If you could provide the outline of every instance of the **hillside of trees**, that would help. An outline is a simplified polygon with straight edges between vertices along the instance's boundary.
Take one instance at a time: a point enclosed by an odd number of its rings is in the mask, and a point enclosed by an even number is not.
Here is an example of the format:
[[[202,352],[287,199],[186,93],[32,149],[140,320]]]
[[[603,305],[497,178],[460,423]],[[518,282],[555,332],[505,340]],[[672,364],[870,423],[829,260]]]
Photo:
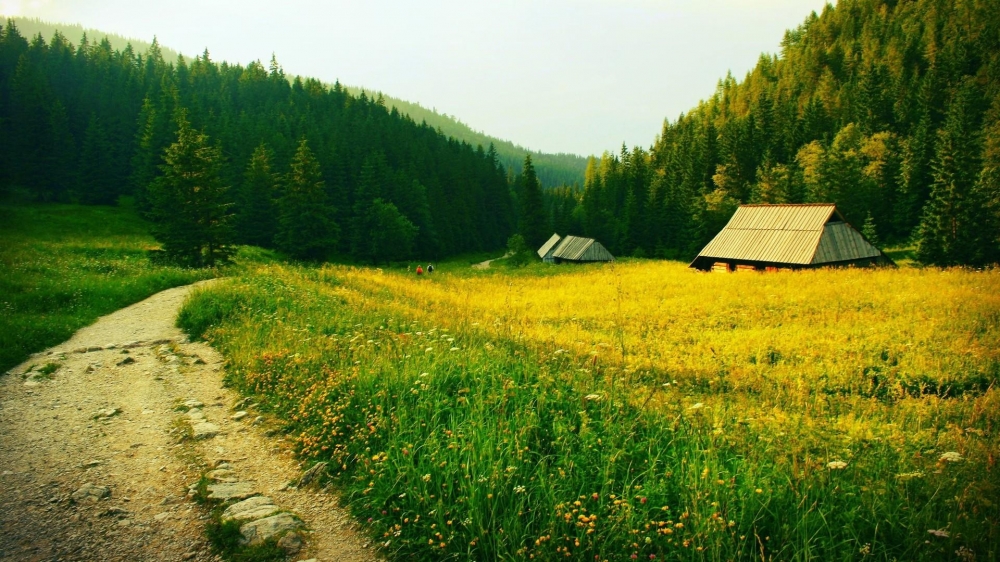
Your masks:
[[[1000,3],[993,0],[842,0],[785,34],[780,55],[764,55],[741,82],[729,76],[721,80],[714,95],[674,121],[667,121],[651,149],[622,147],[620,152],[589,162],[583,189],[565,188],[548,192],[546,202],[549,224],[558,233],[582,232],[598,238],[615,253],[690,259],[723,226],[739,203],[836,202],[850,223],[884,244],[916,243],[920,260],[926,263],[979,265],[1000,262]]]
[[[507,170],[518,171],[522,169],[526,156],[530,156],[539,181],[544,188],[553,188],[568,185],[582,185],[588,159],[578,155],[561,153],[556,154],[530,150],[506,140],[500,139],[474,130],[455,117],[427,109],[418,104],[397,99],[387,95],[384,99],[387,106],[396,108],[400,113],[408,115],[418,122],[424,122],[447,135],[475,146],[480,144],[484,146],[494,145],[500,162]],[[361,94],[361,89],[348,87],[347,90],[357,95]]]
[[[114,49],[107,37],[96,43],[84,39],[76,46],[58,32],[47,42],[40,34],[29,40],[10,22],[0,32],[0,196],[31,200],[111,204],[121,195],[134,195],[140,208],[154,217],[163,199],[160,178],[182,173],[187,153],[213,175],[212,186],[227,193],[214,201],[225,208],[237,241],[279,247],[294,256],[315,259],[342,254],[372,262],[411,257],[431,258],[503,247],[516,222],[508,176],[495,150],[458,141],[387,106],[382,98],[352,95],[338,85],[329,88],[312,79],[287,78],[278,63],[237,65],[212,61],[207,51],[187,63],[183,57],[168,63],[155,41],[144,55],[129,47]],[[316,216],[327,222],[322,240],[295,240],[280,236],[291,229],[306,231],[313,225],[292,224],[295,205],[311,208],[301,221]],[[394,233],[402,238],[386,242],[384,237]]]
[[[494,145],[499,162],[508,170],[520,170],[526,155],[530,154],[540,181],[544,187],[554,187],[564,185],[582,184],[587,161],[584,157],[572,154],[554,154],[532,151],[508,141],[474,130],[454,116],[428,109],[417,103],[405,101],[386,94],[344,84],[344,89],[356,98],[363,93],[370,98],[382,97],[387,108],[397,110],[400,114],[407,115],[417,123],[425,122],[434,129],[461,142],[476,146]],[[135,53],[147,53],[151,45],[149,42],[70,24],[54,24],[35,19],[15,18],[15,25],[23,36],[30,39],[39,34],[49,43],[57,32],[67,38],[87,37],[89,42],[98,44],[106,38],[113,50],[124,51],[130,46]],[[162,59],[172,62],[177,60],[183,54],[159,44]],[[0,16],[0,26],[7,26],[6,18]],[[194,59],[184,55],[185,62],[190,64]]]

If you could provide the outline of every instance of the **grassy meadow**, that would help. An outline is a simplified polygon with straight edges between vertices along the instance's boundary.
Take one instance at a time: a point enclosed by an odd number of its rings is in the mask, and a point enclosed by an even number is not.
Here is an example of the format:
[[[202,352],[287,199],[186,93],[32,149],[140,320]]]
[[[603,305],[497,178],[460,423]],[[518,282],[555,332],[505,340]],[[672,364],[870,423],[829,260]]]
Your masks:
[[[998,469],[1000,414],[1000,272],[932,269],[830,270],[776,273],[700,274],[678,263],[637,261],[609,265],[547,267],[479,272],[443,264],[434,275],[338,266],[311,268],[247,262],[233,278],[195,294],[180,315],[183,328],[216,344],[229,361],[229,382],[284,421],[303,458],[330,461],[330,476],[387,556],[400,559],[551,560],[993,560],[1000,556],[1000,477]]]
[[[148,225],[129,208],[68,205],[20,205],[16,206],[0,206],[0,374],[24,360],[30,354],[68,339],[75,331],[100,317],[162,290],[211,276],[213,272],[188,270],[150,263],[148,251],[158,246],[148,232]]]

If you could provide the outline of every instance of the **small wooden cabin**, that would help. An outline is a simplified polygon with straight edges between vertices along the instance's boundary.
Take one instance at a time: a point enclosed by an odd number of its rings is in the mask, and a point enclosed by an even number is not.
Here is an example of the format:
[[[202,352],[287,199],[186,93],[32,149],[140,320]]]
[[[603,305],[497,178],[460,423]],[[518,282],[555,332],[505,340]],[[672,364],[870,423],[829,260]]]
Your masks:
[[[727,271],[750,270],[767,271],[835,266],[895,265],[892,261],[847,222],[833,204],[784,204],[780,205],[741,205],[728,223],[696,257],[689,267],[701,270]]]
[[[605,262],[614,261],[614,256],[601,244],[594,239],[572,236],[559,237],[557,233],[553,235],[538,251],[539,256],[547,263],[576,262]]]
[[[537,252],[540,258],[542,258],[545,263],[554,263],[554,259],[552,255],[561,239],[561,237],[555,232],[541,247]]]

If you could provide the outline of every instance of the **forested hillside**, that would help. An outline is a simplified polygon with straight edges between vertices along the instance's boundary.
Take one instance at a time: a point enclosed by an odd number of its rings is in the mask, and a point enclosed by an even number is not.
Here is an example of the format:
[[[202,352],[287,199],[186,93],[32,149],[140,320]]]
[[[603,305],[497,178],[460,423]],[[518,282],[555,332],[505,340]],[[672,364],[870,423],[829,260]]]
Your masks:
[[[244,66],[213,62],[207,51],[189,63],[181,58],[167,63],[155,41],[144,55],[128,47],[116,51],[108,39],[74,45],[60,33],[47,42],[40,35],[28,40],[10,23],[0,33],[0,194],[36,200],[111,204],[122,194],[133,194],[143,210],[156,203],[149,188],[166,172],[164,156],[188,122],[194,132],[187,137],[218,153],[217,172],[235,214],[236,241],[270,246],[280,242],[280,231],[296,229],[290,213],[295,204],[306,204],[327,222],[324,255],[339,253],[373,261],[417,256],[430,257],[502,247],[515,223],[507,175],[494,152],[449,138],[365,95],[353,96],[338,85],[329,88],[312,79],[288,79],[274,59],[268,68],[258,62]],[[387,231],[404,236],[397,244],[383,239]]]
[[[109,42],[113,50],[125,51],[130,45],[133,51],[140,53],[147,52],[151,44],[147,41],[84,27],[78,24],[53,24],[34,18],[10,18],[0,15],[0,26],[6,27],[9,21],[13,20],[20,34],[29,40],[40,34],[49,43],[57,32],[67,38],[77,40],[85,35],[90,43],[99,43],[105,39]],[[182,54],[166,46],[159,45],[161,55],[165,60],[172,61],[176,60]],[[187,62],[191,61],[191,57],[184,57]]]
[[[785,34],[779,56],[762,55],[755,69],[740,82],[729,76],[720,82],[714,95],[674,121],[668,121],[650,150],[625,148],[589,165],[583,191],[561,190],[548,197],[549,216],[557,232],[580,230],[600,239],[616,253],[689,258],[721,228],[739,202],[836,202],[849,221],[883,243],[917,242],[921,261],[943,265],[995,263],[1000,257],[1000,34],[1000,4],[993,0],[842,0]]]
[[[490,136],[485,133],[474,130],[456,117],[427,109],[416,103],[409,102],[385,95],[384,99],[387,106],[413,118],[416,122],[424,122],[447,135],[475,146],[481,144],[485,147],[493,143],[502,166],[516,173],[522,168],[526,155],[530,155],[539,180],[544,187],[551,188],[567,185],[583,185],[587,159],[578,155],[561,153],[556,154],[530,150],[509,141]],[[361,89],[348,87],[348,91],[357,95],[361,93]]]
[[[530,153],[540,180],[543,186],[550,187],[583,183],[586,159],[578,155],[568,154],[552,154],[529,150],[509,141],[490,136],[485,133],[474,130],[456,117],[423,107],[418,103],[405,101],[384,93],[375,93],[364,88],[344,85],[344,89],[357,98],[363,91],[367,97],[377,97],[381,95],[387,108],[395,108],[402,114],[410,116],[417,123],[425,122],[446,135],[474,146],[481,145],[487,147],[492,143],[495,147],[499,162],[508,170],[519,171],[526,155]],[[41,33],[48,43],[57,32],[70,39],[86,36],[91,43],[98,43],[107,38],[113,49],[123,51],[130,45],[136,53],[146,53],[151,46],[149,42],[70,24],[52,24],[36,19],[17,18],[15,22],[22,35],[30,39]],[[161,56],[167,61],[176,61],[181,54],[160,44]],[[6,26],[7,19],[0,15],[0,25]],[[194,59],[185,56],[185,61],[189,63]]]

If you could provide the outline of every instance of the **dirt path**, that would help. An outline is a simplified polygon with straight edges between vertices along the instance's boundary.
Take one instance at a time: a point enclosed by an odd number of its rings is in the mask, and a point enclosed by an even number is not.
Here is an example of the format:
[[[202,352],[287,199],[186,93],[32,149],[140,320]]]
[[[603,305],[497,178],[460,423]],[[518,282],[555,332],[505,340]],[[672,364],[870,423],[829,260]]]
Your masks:
[[[499,258],[495,258],[474,264],[471,267],[478,270],[484,270],[489,269],[492,262],[509,257],[514,254],[508,252]]]
[[[355,561],[378,559],[331,493],[287,486],[303,473],[281,437],[264,437],[267,420],[259,419],[251,403],[243,408],[248,414],[236,421],[232,407],[239,396],[222,386],[223,358],[206,344],[189,343],[173,322],[191,286],[168,290],[105,317],[76,333],[69,341],[35,357],[0,377],[0,560],[217,560],[203,537],[209,511],[188,498],[188,489],[209,468],[229,466],[230,475],[306,522],[305,545],[291,560]],[[215,426],[218,434],[201,440],[185,439],[196,416]],[[184,401],[197,407],[201,414],[177,411]],[[37,370],[50,362],[60,366],[48,376]],[[86,484],[95,484],[89,499],[80,490]]]

